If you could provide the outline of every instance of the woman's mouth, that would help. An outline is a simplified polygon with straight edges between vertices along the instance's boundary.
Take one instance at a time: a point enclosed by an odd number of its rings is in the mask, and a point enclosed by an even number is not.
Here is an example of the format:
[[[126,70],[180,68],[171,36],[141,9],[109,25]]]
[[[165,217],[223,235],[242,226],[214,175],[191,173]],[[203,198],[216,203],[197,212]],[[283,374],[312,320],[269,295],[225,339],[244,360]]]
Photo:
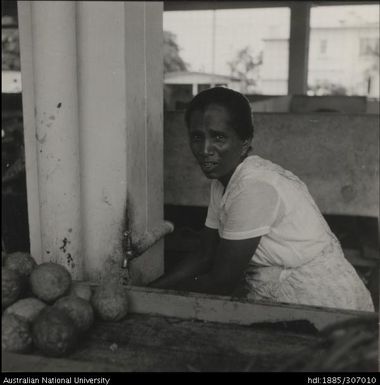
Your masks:
[[[212,171],[218,164],[217,162],[205,161],[203,162],[201,162],[201,167],[203,171],[208,172]]]

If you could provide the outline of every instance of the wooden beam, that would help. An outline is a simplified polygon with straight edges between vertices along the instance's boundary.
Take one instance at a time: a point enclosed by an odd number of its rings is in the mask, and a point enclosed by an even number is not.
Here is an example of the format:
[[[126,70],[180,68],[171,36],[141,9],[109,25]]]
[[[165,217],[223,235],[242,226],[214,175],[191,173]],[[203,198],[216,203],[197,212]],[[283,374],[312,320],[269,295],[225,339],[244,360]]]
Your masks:
[[[282,7],[287,6],[285,2],[277,1],[211,1],[164,1],[164,11],[181,11],[204,10],[229,9],[261,8],[278,7]]]
[[[2,373],[9,373],[22,372],[26,373],[31,372],[36,373],[40,372],[45,373],[62,373],[85,372],[89,373],[108,372],[121,372],[125,370],[122,367],[98,361],[82,361],[66,358],[49,358],[42,356],[12,353],[3,351],[2,356]]]
[[[277,322],[303,320],[309,321],[319,330],[338,322],[358,317],[373,317],[375,313],[309,306],[286,304],[274,304],[273,302],[253,301],[229,297],[176,291],[137,287],[130,286],[128,290],[130,301],[130,309],[131,313],[150,314],[181,318],[240,325],[249,325],[262,322]]]
[[[298,2],[292,1],[219,1],[164,1],[164,11],[188,11],[199,10],[234,9],[268,8],[277,7],[288,7],[295,3],[309,3],[313,6],[326,6],[349,5],[367,5],[378,4],[378,1],[361,1],[302,1]]]
[[[299,94],[307,94],[307,88],[308,61],[309,51],[310,19],[310,12],[311,2],[299,2],[297,3],[292,3],[291,8],[290,33],[289,42],[288,90],[288,94],[292,95]]]

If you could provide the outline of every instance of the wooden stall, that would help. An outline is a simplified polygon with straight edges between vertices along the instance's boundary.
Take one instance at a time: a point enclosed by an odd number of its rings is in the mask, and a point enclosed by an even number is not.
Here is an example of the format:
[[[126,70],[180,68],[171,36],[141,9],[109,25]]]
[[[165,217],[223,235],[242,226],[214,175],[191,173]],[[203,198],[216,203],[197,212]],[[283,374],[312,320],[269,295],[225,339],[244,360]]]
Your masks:
[[[31,253],[40,262],[54,261],[65,266],[76,280],[83,280],[93,287],[114,273],[120,273],[124,256],[123,235],[127,230],[135,242],[163,225],[164,191],[164,141],[162,106],[162,62],[161,58],[162,2],[51,2],[37,1],[18,3],[20,35],[27,182]],[[324,356],[324,330],[340,322],[358,320],[378,320],[374,313],[257,302],[235,298],[150,289],[141,286],[163,273],[163,239],[132,262],[130,269],[132,279],[126,289],[129,300],[129,314],[120,322],[102,322],[98,320],[87,335],[83,335],[74,350],[64,358],[48,358],[35,349],[31,354],[2,353],[2,372],[225,371],[267,371],[286,370],[285,361],[309,354]],[[358,210],[371,215],[378,206],[374,195],[378,191],[372,183],[379,171],[372,163],[376,154],[363,148],[359,132],[350,144],[359,149],[350,153],[346,162],[357,161],[373,191],[361,185],[355,172],[336,178],[337,168],[344,169],[349,164],[338,164],[327,173],[317,172],[312,189],[323,178],[332,178],[320,199],[321,207],[332,207],[337,196],[335,211]],[[166,202],[194,203],[195,198],[204,205],[204,182],[194,188],[189,158],[177,156],[187,137],[170,122],[165,127],[166,168],[165,182],[176,188],[166,188]],[[280,135],[272,145],[287,146],[287,140],[293,139],[292,153],[297,161],[303,156],[301,164],[313,164],[306,155],[314,146],[313,137],[322,138],[323,147],[328,150],[330,141],[323,137],[326,122],[335,128],[336,121],[324,116],[299,118],[283,115],[271,119],[275,124],[266,124],[270,118],[264,114],[258,120],[259,125],[267,126],[269,138],[276,124]],[[378,136],[371,118],[366,118],[367,144],[371,149]],[[302,137],[305,119],[312,134],[306,145],[296,139]],[[308,14],[308,8],[293,6],[292,18],[298,18]],[[305,45],[305,37],[293,27],[291,34],[300,45]],[[361,123],[359,119],[347,118],[348,131]],[[302,54],[293,64],[302,71],[306,57]],[[294,82],[294,91],[301,92],[304,86],[303,73],[300,82]],[[260,144],[260,129],[255,147],[265,155],[265,146]],[[185,177],[178,181],[178,166]],[[302,370],[306,367],[299,363],[294,370]],[[175,122],[183,118],[177,114]],[[339,126],[336,133],[343,134]]]
[[[49,358],[36,351],[28,355],[9,353],[2,353],[2,372],[152,372],[170,371],[191,372],[197,371],[238,372],[283,371],[300,356],[320,360],[326,352],[326,338],[323,334],[323,330],[334,325],[359,319],[377,321],[377,317],[372,313],[280,304],[275,305],[264,302],[253,302],[234,298],[133,287],[129,287],[130,313],[122,322],[97,322],[88,335],[84,336],[74,351],[64,358]],[[292,367],[293,371],[310,370],[302,360]],[[312,370],[317,370],[319,366],[315,366]]]

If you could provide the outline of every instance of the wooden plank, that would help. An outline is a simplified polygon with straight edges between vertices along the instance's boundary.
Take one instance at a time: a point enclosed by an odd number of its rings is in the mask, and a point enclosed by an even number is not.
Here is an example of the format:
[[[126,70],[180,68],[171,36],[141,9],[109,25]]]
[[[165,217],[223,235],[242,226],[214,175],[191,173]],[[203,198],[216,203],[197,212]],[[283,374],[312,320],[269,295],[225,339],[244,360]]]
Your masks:
[[[249,325],[262,322],[277,322],[303,320],[310,322],[318,331],[334,323],[357,317],[366,317],[373,316],[373,313],[338,309],[286,304],[275,304],[271,302],[246,300],[229,297],[190,293],[130,286],[128,290],[130,301],[130,312],[144,314],[154,314],[164,316],[240,325]]]
[[[56,372],[60,373],[69,372],[87,372],[91,373],[102,372],[120,372],[124,370],[117,365],[105,364],[101,362],[79,361],[70,359],[56,358],[48,358],[41,356],[11,353],[2,351],[2,373],[17,372]]]
[[[290,7],[291,11],[289,46],[288,87],[288,94],[294,95],[297,94],[307,94],[307,88],[308,63],[309,53],[310,16],[311,2],[303,1],[301,2],[292,2]]]
[[[42,357],[37,350],[30,355],[13,355],[7,357],[3,365],[3,370],[12,371],[23,368],[33,371],[71,371],[108,370],[137,371],[187,371],[191,370],[208,371],[243,371],[251,364],[251,370],[272,370],[289,356],[313,347],[320,339],[318,335],[287,331],[278,327],[246,326],[186,320],[170,317],[135,314],[129,314],[122,322],[97,322],[89,334],[81,339],[73,352],[63,359],[52,359],[48,357]]]
[[[125,40],[126,50],[125,54],[127,87],[126,92],[127,138],[127,160],[128,164],[127,175],[127,212],[129,229],[132,233],[133,243],[146,232],[161,224],[163,217],[163,132],[162,106],[163,102],[162,87],[163,80],[161,43],[162,39],[162,3],[125,2]],[[135,282],[139,283],[139,275],[142,283],[148,282],[163,274],[163,240],[139,257],[131,262],[130,269]]]
[[[305,306],[296,306],[245,301],[225,297],[173,292],[147,288],[127,287],[130,298],[130,312],[125,319],[119,322],[102,322],[97,320],[90,332],[82,336],[74,350],[66,357],[60,359],[44,357],[35,349],[30,355],[3,354],[2,367],[3,372],[21,371],[42,372],[50,371],[57,372],[159,371],[272,371],[289,359],[306,352],[317,353],[316,349],[323,336],[319,330],[336,322],[358,317],[374,317],[373,313],[356,312]]]

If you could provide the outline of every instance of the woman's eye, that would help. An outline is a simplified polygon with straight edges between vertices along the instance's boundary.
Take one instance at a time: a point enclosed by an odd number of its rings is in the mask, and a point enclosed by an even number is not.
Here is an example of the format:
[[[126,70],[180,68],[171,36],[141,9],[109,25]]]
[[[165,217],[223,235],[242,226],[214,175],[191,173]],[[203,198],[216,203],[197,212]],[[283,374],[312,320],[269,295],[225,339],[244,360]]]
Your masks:
[[[193,142],[198,142],[202,140],[200,139],[202,139],[200,135],[193,135],[192,134],[191,139]]]

